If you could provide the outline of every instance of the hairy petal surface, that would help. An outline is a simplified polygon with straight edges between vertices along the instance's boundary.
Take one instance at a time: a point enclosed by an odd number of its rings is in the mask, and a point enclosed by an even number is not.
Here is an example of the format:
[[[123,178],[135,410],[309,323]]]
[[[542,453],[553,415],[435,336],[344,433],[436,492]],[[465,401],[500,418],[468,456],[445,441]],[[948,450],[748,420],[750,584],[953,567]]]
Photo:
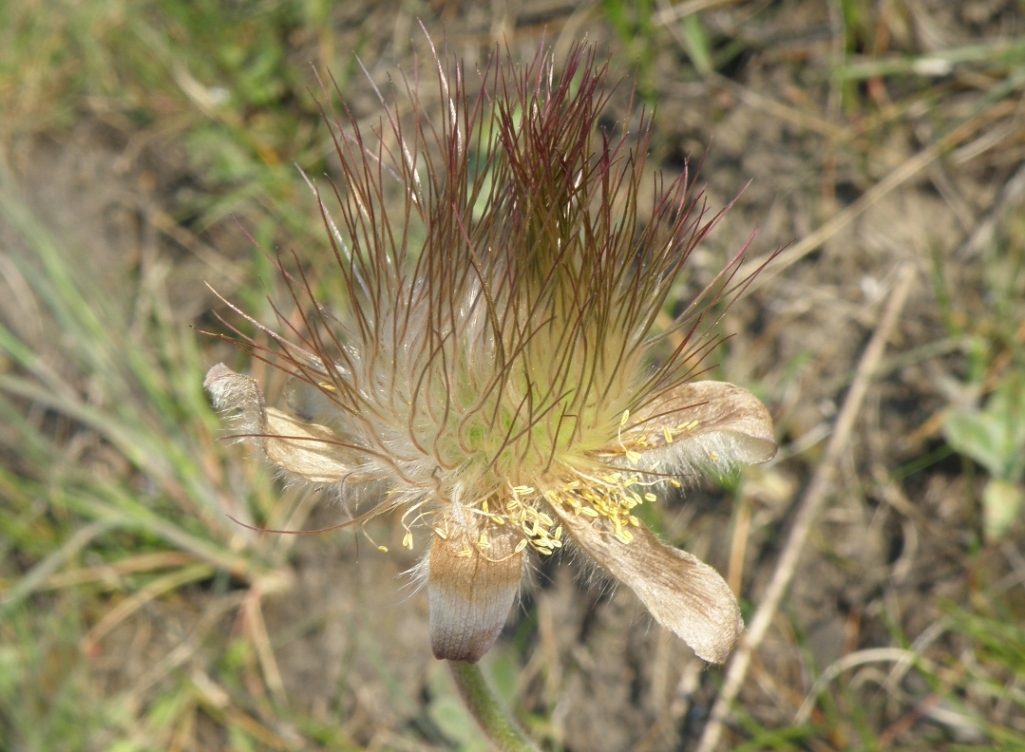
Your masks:
[[[431,642],[434,654],[438,659],[457,660],[475,663],[491,648],[505,624],[520,583],[523,564],[522,552],[515,546],[522,538],[514,530],[493,527],[484,533],[452,522],[444,538],[436,534],[433,538],[427,568]]]
[[[355,462],[339,444],[339,436],[328,427],[304,421],[274,408],[267,408],[260,388],[252,378],[232,371],[220,362],[208,371],[204,385],[211,395],[214,406],[219,410],[233,413],[234,428],[240,432],[240,437],[257,439],[268,460],[282,469],[317,484],[335,483],[355,479]]]
[[[710,381],[684,383],[664,393],[644,406],[640,412],[631,418],[622,438],[626,449],[641,455],[641,463],[649,468],[661,471],[689,473],[711,466],[731,468],[739,464],[759,464],[772,460],[777,450],[771,417],[764,405],[752,393],[730,383]]]
[[[643,525],[630,528],[634,539],[626,545],[612,535],[611,526],[554,504],[553,509],[576,543],[614,578],[631,588],[656,620],[686,642],[700,658],[713,663],[722,663],[727,659],[744,626],[736,599],[724,580],[715,570],[687,552],[663,544]]]

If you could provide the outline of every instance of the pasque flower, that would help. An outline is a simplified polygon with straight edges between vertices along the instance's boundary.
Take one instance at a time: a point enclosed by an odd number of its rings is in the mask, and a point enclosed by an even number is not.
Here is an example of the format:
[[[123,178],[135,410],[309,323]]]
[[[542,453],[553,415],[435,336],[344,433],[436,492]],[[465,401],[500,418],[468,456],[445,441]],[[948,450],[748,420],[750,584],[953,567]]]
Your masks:
[[[336,297],[316,301],[305,276],[288,277],[294,300],[305,313],[300,327],[282,317],[269,349],[239,335],[232,341],[287,372],[286,409],[268,407],[255,381],[218,364],[205,379],[216,406],[233,414],[234,428],[289,477],[332,488],[358,520],[393,511],[406,529],[404,545],[425,551],[415,574],[427,585],[432,649],[437,658],[475,662],[491,647],[507,618],[530,558],[573,546],[634,591],[655,618],[710,662],[724,661],[743,627],[735,597],[717,572],[692,555],[662,543],[636,516],[637,507],[704,470],[768,461],[776,451],[769,414],[752,394],[731,384],[696,379],[715,344],[706,316],[712,304],[736,294],[739,256],[667,328],[652,329],[690,253],[722,215],[708,216],[685,175],[667,184],[656,175],[654,204],[640,221],[648,127],[614,136],[600,118],[607,101],[606,70],[585,47],[576,48],[558,78],[548,53],[522,68],[497,55],[488,68],[469,74],[434,57],[441,115],[429,116],[414,82],[405,85],[405,105],[390,106],[369,139],[351,116],[329,115],[342,178],[320,205],[333,247],[307,262],[337,264],[342,282]]]

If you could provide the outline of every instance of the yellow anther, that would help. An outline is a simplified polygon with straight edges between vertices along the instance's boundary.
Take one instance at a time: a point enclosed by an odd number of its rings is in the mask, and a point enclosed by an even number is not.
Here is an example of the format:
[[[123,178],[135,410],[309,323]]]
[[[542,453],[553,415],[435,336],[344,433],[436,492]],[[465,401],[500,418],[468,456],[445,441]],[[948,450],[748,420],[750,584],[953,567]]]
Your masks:
[[[414,549],[413,548],[413,537],[412,533],[407,531],[402,541],[402,545],[410,550]]]
[[[671,444],[673,442],[673,438],[671,430],[667,427],[663,427],[663,436],[667,444]]]

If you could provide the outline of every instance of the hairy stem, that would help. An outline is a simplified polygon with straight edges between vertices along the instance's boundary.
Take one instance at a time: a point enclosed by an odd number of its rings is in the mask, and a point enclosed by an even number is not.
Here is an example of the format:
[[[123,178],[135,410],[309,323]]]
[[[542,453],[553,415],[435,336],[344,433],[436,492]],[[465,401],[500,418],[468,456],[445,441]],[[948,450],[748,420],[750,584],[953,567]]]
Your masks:
[[[460,695],[469,711],[476,721],[496,752],[539,752],[539,748],[526,737],[509,715],[500,705],[477,664],[473,664],[462,661],[449,661],[449,666]]]

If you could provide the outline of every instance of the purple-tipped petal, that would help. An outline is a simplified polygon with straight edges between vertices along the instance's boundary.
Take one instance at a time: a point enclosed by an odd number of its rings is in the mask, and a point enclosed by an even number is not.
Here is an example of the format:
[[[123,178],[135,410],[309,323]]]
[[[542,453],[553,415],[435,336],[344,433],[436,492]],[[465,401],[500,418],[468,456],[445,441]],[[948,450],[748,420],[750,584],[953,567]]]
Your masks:
[[[429,556],[428,573],[428,587],[432,649],[437,658],[475,663],[491,648],[505,624],[520,582],[523,558],[514,548],[520,537],[511,531],[493,527],[485,533],[483,551],[481,544],[481,533],[451,524],[446,538],[435,535]]]
[[[627,544],[613,537],[605,520],[588,517],[554,504],[553,509],[576,543],[613,577],[633,590],[655,619],[686,642],[700,658],[713,663],[722,663],[727,659],[744,626],[735,596],[721,576],[713,569],[689,553],[663,544],[643,525],[629,528],[634,540]]]

